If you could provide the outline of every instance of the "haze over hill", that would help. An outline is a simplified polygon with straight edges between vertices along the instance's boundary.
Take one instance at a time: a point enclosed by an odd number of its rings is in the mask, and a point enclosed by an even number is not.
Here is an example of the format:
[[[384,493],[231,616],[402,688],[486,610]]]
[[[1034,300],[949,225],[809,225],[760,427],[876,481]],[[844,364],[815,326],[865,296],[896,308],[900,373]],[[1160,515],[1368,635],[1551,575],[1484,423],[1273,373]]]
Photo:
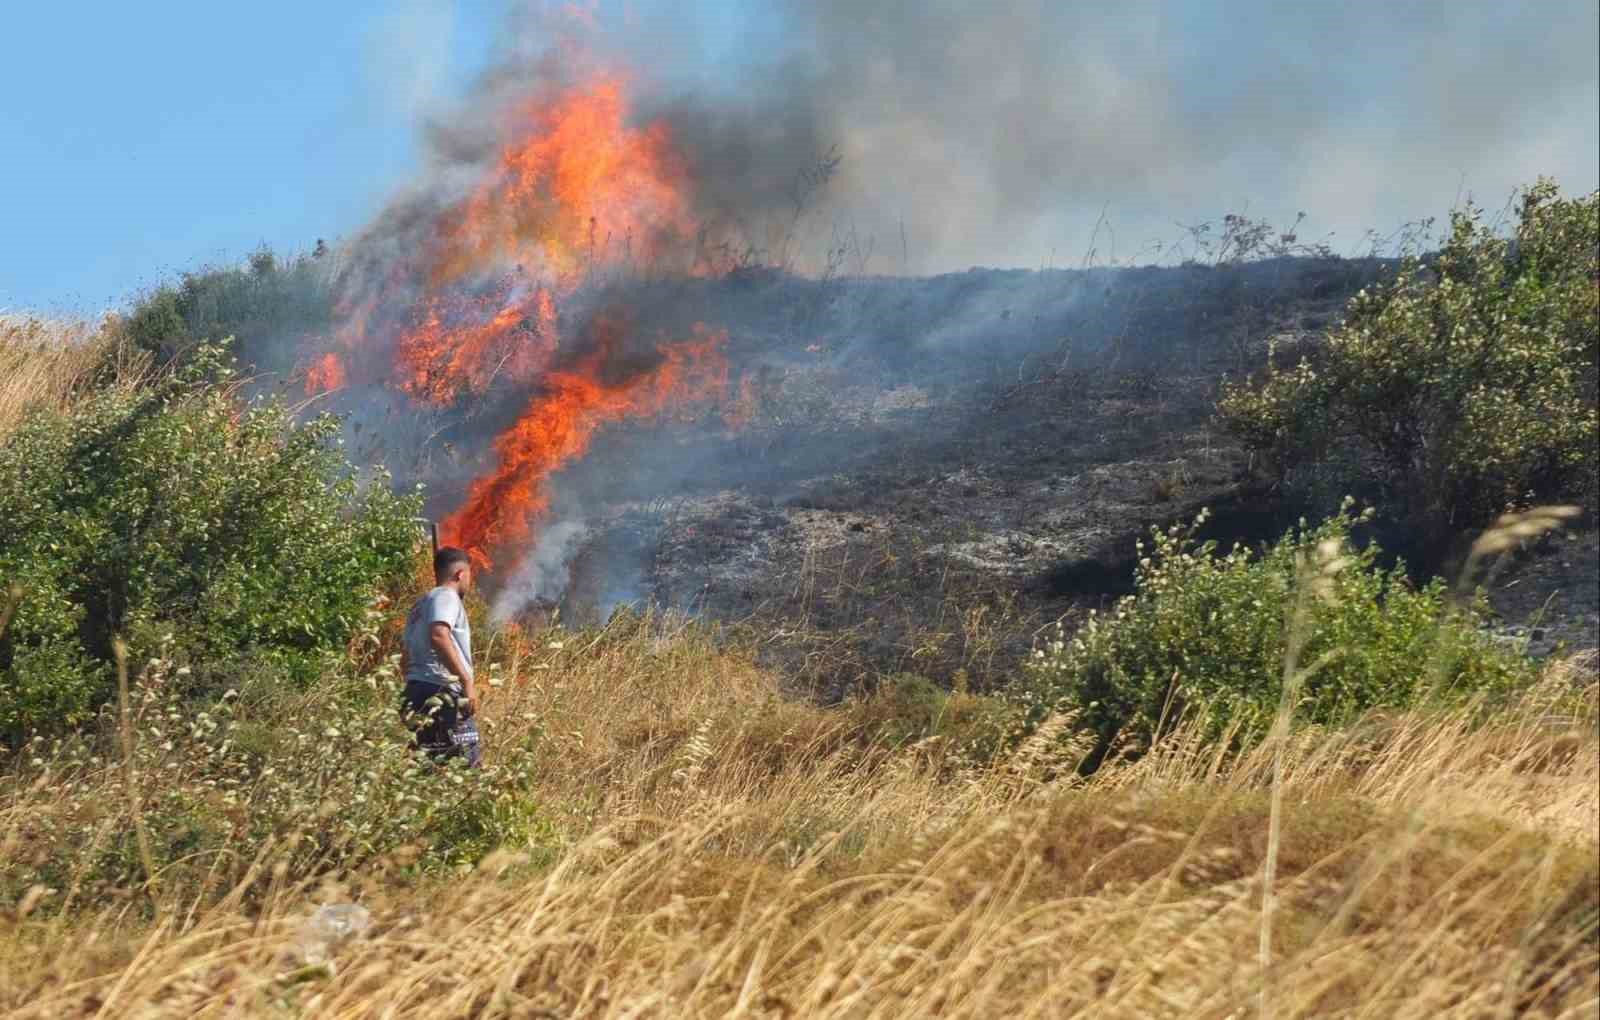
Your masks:
[[[954,468],[958,491],[988,494],[953,521],[978,531],[959,540],[920,521],[889,529],[967,569],[995,571],[1024,586],[1075,557],[1125,565],[1131,539],[1148,524],[1230,493],[1239,452],[1205,431],[1220,374],[1256,368],[1269,340],[1313,343],[1382,264],[1349,259],[1309,217],[1217,219],[1229,187],[1259,188],[1283,200],[1322,196],[1333,217],[1377,217],[1376,195],[1462,198],[1460,177],[1447,187],[1439,163],[1472,152],[1493,175],[1554,164],[1594,176],[1577,117],[1594,58],[1547,24],[1474,11],[1435,38],[1411,12],[1384,33],[1351,25],[1348,46],[1382,53],[1398,39],[1416,42],[1430,68],[1336,61],[1293,40],[1330,22],[1235,8],[1229,20],[1262,33],[1267,55],[1217,74],[1183,48],[1218,25],[1138,6],[1115,20],[1017,2],[972,12],[939,5],[777,5],[725,26],[744,46],[649,9],[626,13],[519,5],[473,84],[447,99],[421,99],[423,167],[367,222],[323,256],[245,276],[239,294],[272,279],[275,307],[298,309],[270,326],[253,324],[239,346],[261,389],[290,388],[343,415],[357,457],[428,485],[429,515],[480,559],[502,615],[582,591],[591,609],[651,598],[730,611],[762,601],[759,582],[708,600],[687,575],[656,568],[673,528],[638,510],[738,489],[741,498],[789,501],[884,462],[938,461],[973,435],[1002,437]],[[986,489],[985,474],[1041,485],[1061,464],[1019,460],[1058,413],[1077,433],[1059,438],[1073,470],[1049,485],[1120,464],[1147,492],[1121,495],[1083,520],[1040,524]],[[1508,66],[1493,87],[1437,89],[1458,39],[1545,55],[1541,92],[1556,112],[1538,122],[1510,112],[1529,86]],[[1078,217],[1084,248],[1044,271],[915,274],[972,260],[1054,262],[1020,254]],[[1035,404],[996,416],[1008,384],[1033,398],[1094,371],[1099,404]],[[1179,501],[1160,475],[1197,476],[1182,450],[1158,448],[1201,433],[1209,465]],[[1167,224],[1161,204],[1204,203],[1207,223]],[[1131,415],[1120,447],[1089,423]],[[1153,230],[1163,246],[1129,245],[1128,216]],[[1140,260],[1176,264],[1162,271],[1106,268]],[[1555,152],[1524,137],[1546,129],[1562,140]],[[1400,247],[1393,238],[1367,242],[1363,254]],[[1448,144],[1421,144],[1432,129],[1450,130]],[[712,547],[696,563],[721,577]],[[1145,392],[1112,392],[1139,375]],[[1330,161],[1333,150],[1371,162]]]

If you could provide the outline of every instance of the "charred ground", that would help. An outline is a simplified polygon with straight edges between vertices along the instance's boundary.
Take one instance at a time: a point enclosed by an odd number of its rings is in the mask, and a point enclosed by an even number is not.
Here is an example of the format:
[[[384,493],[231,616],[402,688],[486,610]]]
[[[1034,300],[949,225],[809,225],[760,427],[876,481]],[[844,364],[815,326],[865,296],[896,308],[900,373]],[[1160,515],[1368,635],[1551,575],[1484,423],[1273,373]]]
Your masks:
[[[729,358],[743,382],[746,418],[731,427],[724,411],[618,426],[558,479],[557,512],[583,525],[559,556],[566,566],[559,599],[565,619],[592,619],[625,602],[655,602],[754,628],[797,685],[832,697],[893,674],[910,672],[980,689],[1004,681],[1044,623],[1106,605],[1132,588],[1136,541],[1154,527],[1213,513],[1199,537],[1251,545],[1278,537],[1300,516],[1328,509],[1269,489],[1212,417],[1219,381],[1259,368],[1268,347],[1312,349],[1354,293],[1393,269],[1384,260],[1282,259],[1236,266],[1033,272],[980,270],[922,280],[858,278],[816,281],[759,272],[661,288],[648,315],[669,331],[689,319],[712,319],[729,330]],[[1539,638],[1595,645],[1595,608],[1575,604],[1546,617]],[[1397,529],[1371,534],[1422,572],[1440,567]],[[1503,607],[1516,623],[1533,614],[1531,584]],[[556,592],[529,592],[540,619]],[[510,593],[501,602],[516,611],[529,597]],[[1563,594],[1584,579],[1562,575]]]
[[[1314,351],[1354,293],[1394,272],[1392,260],[1286,257],[1217,265],[1029,271],[983,269],[922,279],[838,275],[815,279],[759,268],[694,279],[599,273],[563,309],[563,332],[613,308],[625,310],[638,359],[650,358],[654,341],[685,335],[702,323],[727,332],[728,399],[607,425],[586,455],[552,478],[550,512],[520,570],[502,570],[490,582],[501,616],[539,624],[558,606],[565,621],[594,621],[626,603],[667,605],[753,630],[799,688],[832,696],[903,671],[980,688],[1004,682],[1042,624],[1106,605],[1132,588],[1136,541],[1156,527],[1212,513],[1200,537],[1255,545],[1329,509],[1342,492],[1310,497],[1272,490],[1213,417],[1220,381],[1260,370],[1270,343],[1284,358]],[[390,465],[402,485],[424,482],[435,519],[452,512],[468,484],[494,466],[493,438],[524,411],[527,388],[502,384],[448,409],[422,409],[378,382],[324,394],[309,406],[347,415],[346,436],[357,461]],[[1548,542],[1499,579],[1492,595],[1510,626],[1523,626],[1534,650],[1597,644],[1593,548]],[[1415,547],[1406,529],[1380,523],[1366,535],[1422,575],[1449,567],[1434,551]],[[270,329],[241,347],[248,364],[281,348]],[[295,391],[292,372],[262,378]]]

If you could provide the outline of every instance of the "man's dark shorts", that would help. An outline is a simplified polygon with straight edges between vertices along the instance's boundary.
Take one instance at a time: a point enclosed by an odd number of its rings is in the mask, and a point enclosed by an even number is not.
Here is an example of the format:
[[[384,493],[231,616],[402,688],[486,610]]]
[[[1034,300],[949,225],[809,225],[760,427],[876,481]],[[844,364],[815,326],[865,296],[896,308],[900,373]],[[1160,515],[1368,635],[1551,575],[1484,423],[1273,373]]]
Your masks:
[[[456,757],[464,758],[468,767],[476,768],[481,766],[481,749],[479,733],[475,720],[469,716],[463,689],[459,684],[442,685],[408,682],[404,690],[402,712],[407,724],[415,734],[418,749],[441,761]]]

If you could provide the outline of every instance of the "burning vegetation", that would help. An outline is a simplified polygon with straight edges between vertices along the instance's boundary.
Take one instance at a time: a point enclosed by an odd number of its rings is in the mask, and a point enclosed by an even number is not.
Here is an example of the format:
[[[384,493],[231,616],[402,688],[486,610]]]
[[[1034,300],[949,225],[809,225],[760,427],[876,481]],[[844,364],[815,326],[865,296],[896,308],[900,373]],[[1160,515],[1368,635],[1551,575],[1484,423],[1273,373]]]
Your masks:
[[[1131,587],[1136,538],[1214,507],[1209,537],[1255,543],[1277,537],[1299,514],[1328,512],[1304,486],[1268,492],[1257,463],[1281,454],[1250,448],[1252,423],[1215,418],[1220,380],[1313,344],[1335,327],[1349,297],[1399,270],[1396,260],[1343,258],[1244,216],[1227,216],[1217,237],[1197,229],[1182,264],[1161,268],[969,273],[923,280],[870,277],[873,241],[836,230],[814,274],[789,272],[799,225],[824,197],[841,164],[827,147],[788,171],[790,187],[728,185],[728,141],[581,47],[557,48],[502,80],[472,115],[436,132],[432,173],[329,261],[330,328],[303,332],[296,355],[307,392],[346,416],[357,458],[394,467],[402,482],[422,481],[443,541],[467,547],[486,574],[498,618],[560,603],[569,618],[650,601],[734,620],[766,615],[848,634],[850,654],[806,682],[833,691],[911,668],[947,682],[960,673],[983,685],[1000,682],[1028,653],[1026,633]],[[1391,520],[1383,542],[1425,571],[1444,562],[1449,549],[1408,545],[1417,528]],[[982,636],[946,624],[977,601],[992,633]],[[945,636],[928,642],[914,636],[932,618]]]
[[[485,444],[493,457],[463,489],[458,505],[444,513],[443,540],[467,547],[480,564],[510,573],[534,541],[551,502],[546,489],[552,474],[586,452],[596,431],[609,422],[648,417],[696,403],[727,403],[724,420],[731,425],[750,413],[747,383],[730,394],[725,332],[696,322],[675,337],[642,320],[623,295],[599,293],[617,272],[663,276],[694,271],[691,244],[702,235],[694,217],[690,169],[664,121],[635,124],[626,76],[601,70],[581,80],[539,83],[497,115],[494,149],[460,198],[405,212],[404,257],[379,262],[344,278],[341,305],[349,314],[337,342],[377,374],[367,381],[404,395],[416,408],[466,414],[480,400],[519,404],[513,420]],[[344,385],[346,369],[340,354],[314,354],[306,378],[307,392],[323,392]],[[382,222],[365,243],[374,250],[390,225]]]
[[[629,328],[622,320],[607,318],[595,321],[589,327],[598,334],[591,349],[569,368],[548,372],[518,421],[494,440],[497,464],[492,474],[473,481],[464,504],[447,519],[443,531],[445,539],[462,545],[487,566],[487,549],[525,548],[534,525],[550,506],[543,487],[552,473],[586,452],[596,430],[606,423],[630,417],[648,417],[694,400],[716,399],[726,392],[727,368],[721,350],[727,335],[702,330],[698,339],[660,347],[658,364],[610,383],[604,379],[608,359]]]

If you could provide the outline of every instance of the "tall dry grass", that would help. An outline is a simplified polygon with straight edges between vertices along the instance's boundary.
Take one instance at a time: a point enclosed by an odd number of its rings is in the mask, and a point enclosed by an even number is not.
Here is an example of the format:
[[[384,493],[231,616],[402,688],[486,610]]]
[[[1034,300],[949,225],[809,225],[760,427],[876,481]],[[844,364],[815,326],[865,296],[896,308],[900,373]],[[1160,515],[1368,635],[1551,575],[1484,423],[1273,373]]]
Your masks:
[[[114,376],[135,385],[139,370],[137,359],[124,354],[113,330],[106,325],[51,319],[36,316],[0,313],[0,442],[12,433],[31,409],[62,407],[98,372],[110,371]]]
[[[307,878],[280,871],[270,842],[232,881],[231,890],[165,889],[152,904],[133,889],[84,915],[49,913],[50,894],[35,890],[0,920],[0,1004],[15,1016],[696,1017],[1248,1017],[1593,1016],[1598,1004],[1596,817],[1600,777],[1593,661],[1567,663],[1487,725],[1473,708],[1373,716],[1347,731],[1301,730],[1241,756],[1185,727],[1144,756],[1078,778],[1058,720],[996,763],[970,762],[938,740],[893,750],[861,743],[870,705],[831,712],[785,700],[747,657],[719,648],[698,629],[653,619],[621,633],[601,631],[519,642],[485,704],[491,754],[540,728],[546,750],[532,797],[558,814],[569,845],[548,865],[507,847],[467,875],[416,881],[402,851],[354,870]],[[372,911],[372,929],[330,948],[305,941],[303,922],[317,904],[354,900]],[[51,810],[51,788],[12,789],[0,818],[14,832],[23,813]],[[1273,918],[1264,928],[1262,884],[1270,843],[1275,848]]]

